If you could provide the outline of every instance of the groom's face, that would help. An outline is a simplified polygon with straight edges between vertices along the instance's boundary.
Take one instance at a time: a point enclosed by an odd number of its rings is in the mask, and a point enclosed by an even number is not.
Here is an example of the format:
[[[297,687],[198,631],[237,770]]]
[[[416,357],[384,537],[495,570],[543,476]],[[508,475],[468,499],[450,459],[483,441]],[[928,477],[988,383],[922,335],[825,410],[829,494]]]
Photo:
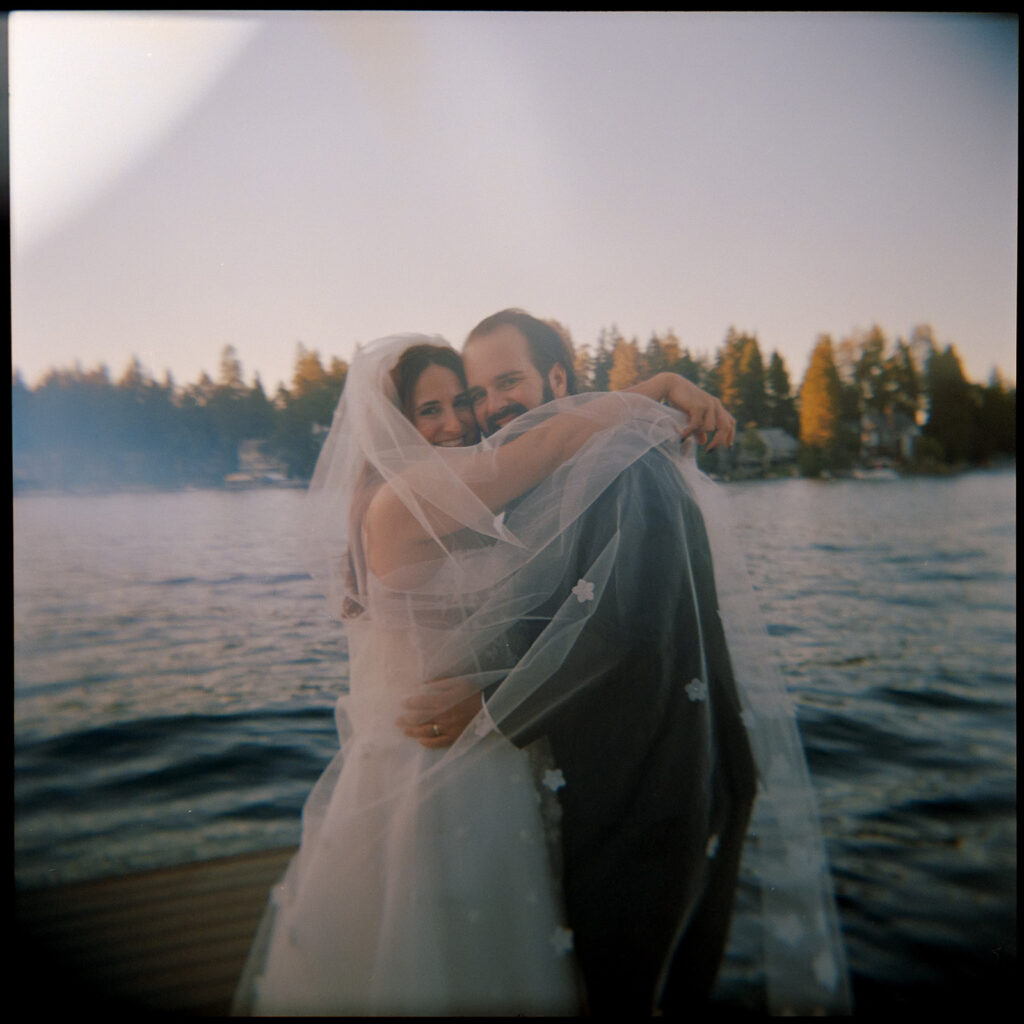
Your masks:
[[[564,375],[559,374],[560,367],[555,367],[546,380],[534,365],[526,338],[515,326],[502,325],[489,334],[473,337],[464,347],[463,358],[469,393],[477,422],[484,435],[492,434],[518,416],[546,402],[565,395]]]

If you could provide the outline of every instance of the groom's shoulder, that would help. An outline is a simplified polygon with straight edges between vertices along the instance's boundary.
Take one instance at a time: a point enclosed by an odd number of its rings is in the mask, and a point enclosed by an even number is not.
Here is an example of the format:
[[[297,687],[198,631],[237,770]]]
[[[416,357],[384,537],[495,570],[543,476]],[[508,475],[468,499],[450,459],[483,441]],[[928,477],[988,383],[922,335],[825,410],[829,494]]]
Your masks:
[[[619,477],[620,486],[627,487],[664,490],[670,493],[686,492],[688,488],[676,462],[662,447],[650,449],[632,463]]]
[[[618,494],[648,520],[677,521],[679,512],[683,511],[686,518],[700,514],[696,498],[685,478],[677,459],[662,448],[656,448],[648,451],[634,462],[616,481]]]
[[[692,496],[673,456],[661,448],[651,448],[635,459],[615,476],[594,503],[583,515],[587,521],[608,521],[609,517],[616,518],[624,509],[632,507],[653,515],[662,509],[669,510],[678,509],[680,502],[687,502]],[[616,508],[621,511],[613,515]]]

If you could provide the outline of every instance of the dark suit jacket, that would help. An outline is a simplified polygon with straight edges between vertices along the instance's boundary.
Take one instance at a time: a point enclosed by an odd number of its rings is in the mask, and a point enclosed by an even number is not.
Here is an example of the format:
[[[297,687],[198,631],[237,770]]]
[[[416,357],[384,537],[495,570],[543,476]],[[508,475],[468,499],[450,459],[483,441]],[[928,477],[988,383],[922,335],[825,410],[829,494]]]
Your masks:
[[[584,516],[557,595],[523,625],[515,642],[525,648],[541,634],[547,621],[626,520],[643,524],[617,552],[612,576],[585,629],[560,669],[520,708],[495,724],[520,747],[545,734],[567,782],[561,791],[565,895],[592,1014],[650,1011],[657,1000],[668,1014],[708,996],[726,939],[740,856],[755,788],[753,761],[740,715],[734,679],[720,622],[709,547],[701,513],[672,462],[655,449],[624,471]],[[707,685],[706,697],[688,686],[695,679]],[[506,520],[515,533],[515,510]]]

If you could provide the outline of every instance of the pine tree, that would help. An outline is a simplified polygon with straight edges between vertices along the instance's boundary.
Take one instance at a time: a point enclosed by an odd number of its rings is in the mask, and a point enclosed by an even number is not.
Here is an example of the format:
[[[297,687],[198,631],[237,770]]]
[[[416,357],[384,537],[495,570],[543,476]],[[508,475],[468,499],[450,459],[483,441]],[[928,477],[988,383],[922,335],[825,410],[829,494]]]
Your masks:
[[[222,349],[220,360],[220,369],[218,383],[221,387],[233,391],[241,392],[245,388],[242,367],[235,347],[229,344]]]
[[[765,425],[782,429],[795,437],[799,432],[799,416],[792,393],[789,375],[783,359],[777,351],[773,351],[765,378]]]
[[[660,345],[661,351],[665,364],[664,368],[674,372],[673,368],[683,356],[684,352],[681,344],[674,332],[670,329],[660,340]]]
[[[927,372],[927,367],[932,355],[937,349],[933,330],[930,325],[918,325],[913,328],[907,345],[919,378],[923,379]]]
[[[756,338],[752,336],[738,333],[730,326],[716,363],[716,371],[720,399],[742,427],[752,424],[764,424],[765,410],[765,385],[763,361]]]
[[[833,344],[829,335],[820,335],[811,356],[809,365],[800,392],[800,440],[804,448],[802,461],[805,471],[814,476],[823,468],[829,468],[835,464],[841,435],[840,382],[835,362]]]
[[[272,451],[286,464],[290,477],[305,478],[311,476],[324,437],[343,389],[349,366],[343,361],[334,357],[328,370],[324,369],[317,351],[308,350],[299,342],[297,350],[292,392],[280,391],[275,401],[276,415],[275,429],[271,442]]]
[[[987,461],[994,457],[1006,456],[1015,457],[1016,413],[1016,395],[1015,388],[1007,384],[997,367],[992,373],[987,387],[981,389],[980,404],[977,426],[976,440],[972,457],[977,461]]]
[[[274,422],[274,407],[266,395],[259,374],[254,377],[252,387],[245,393],[240,414],[244,421],[243,436],[247,438],[265,439],[272,433]]]
[[[594,359],[592,375],[592,386],[595,391],[609,391],[609,380],[614,358],[614,352],[617,340],[621,338],[617,328],[613,325],[612,329],[602,328],[599,334],[596,353]]]
[[[966,460],[974,445],[975,405],[971,400],[970,387],[964,375],[958,353],[951,344],[941,351],[934,351],[929,361],[926,377],[929,402],[929,414],[924,433],[941,443],[946,461],[954,464]]]
[[[763,424],[765,415],[765,384],[763,359],[755,336],[745,336],[740,339],[739,372],[740,409],[743,424]]]
[[[911,423],[916,422],[921,400],[922,386],[920,374],[915,364],[910,347],[904,340],[898,338],[893,351],[886,361],[886,368],[890,393],[890,407],[893,413],[904,417]]]
[[[740,401],[739,378],[739,336],[731,325],[728,330],[722,346],[718,352],[714,368],[714,376],[717,387],[717,395],[725,406],[737,420],[741,427],[746,424],[736,415]]]
[[[717,384],[714,378],[713,369],[705,356],[694,357],[688,349],[683,349],[679,357],[673,362],[669,364],[668,369],[686,378],[717,397]]]
[[[622,390],[638,383],[640,379],[640,356],[636,339],[628,341],[621,337],[616,342],[613,354],[613,361],[608,380],[608,390]]]
[[[670,328],[663,337],[654,331],[641,355],[641,379],[645,379],[658,373],[667,371],[681,373],[678,365],[684,357],[684,351],[677,336]],[[692,372],[693,366],[688,367]],[[693,376],[687,379],[694,380]]]
[[[878,417],[884,416],[890,405],[891,393],[891,384],[886,361],[886,340],[880,328],[875,325],[861,342],[858,356],[854,368],[854,378],[858,388],[859,397],[863,408]]]
[[[316,350],[309,350],[299,341],[296,348],[296,358],[293,376],[293,394],[297,397],[315,393],[323,386],[326,376],[319,354]]]
[[[117,382],[117,387],[133,391],[140,391],[144,389],[149,379],[148,375],[142,365],[137,355],[133,355],[121,377]]]
[[[574,368],[577,380],[577,386],[580,392],[593,390],[593,379],[595,363],[595,358],[591,352],[589,345],[584,344],[575,348],[574,353]]]
[[[669,364],[660,339],[656,333],[652,333],[642,354],[642,378],[644,379],[666,370]]]

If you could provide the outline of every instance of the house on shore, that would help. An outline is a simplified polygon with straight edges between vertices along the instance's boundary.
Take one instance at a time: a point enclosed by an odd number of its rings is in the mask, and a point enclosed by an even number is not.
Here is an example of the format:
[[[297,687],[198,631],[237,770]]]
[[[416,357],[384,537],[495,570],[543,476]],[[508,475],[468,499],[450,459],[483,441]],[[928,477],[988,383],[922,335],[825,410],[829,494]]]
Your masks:
[[[795,468],[799,446],[798,440],[781,428],[768,427],[762,428],[749,427],[738,434],[735,459],[735,469],[738,476],[759,476],[777,472],[783,472],[790,468]]]
[[[305,486],[289,480],[284,464],[268,455],[266,448],[267,442],[261,439],[245,439],[238,444],[238,470],[225,476],[224,485],[232,489],[241,489],[264,486]]]
[[[871,411],[865,411],[860,420],[860,438],[862,458],[869,460],[878,459],[896,459],[909,462],[913,459],[916,440],[921,435],[921,429],[915,419],[906,413],[894,412],[887,414]]]

